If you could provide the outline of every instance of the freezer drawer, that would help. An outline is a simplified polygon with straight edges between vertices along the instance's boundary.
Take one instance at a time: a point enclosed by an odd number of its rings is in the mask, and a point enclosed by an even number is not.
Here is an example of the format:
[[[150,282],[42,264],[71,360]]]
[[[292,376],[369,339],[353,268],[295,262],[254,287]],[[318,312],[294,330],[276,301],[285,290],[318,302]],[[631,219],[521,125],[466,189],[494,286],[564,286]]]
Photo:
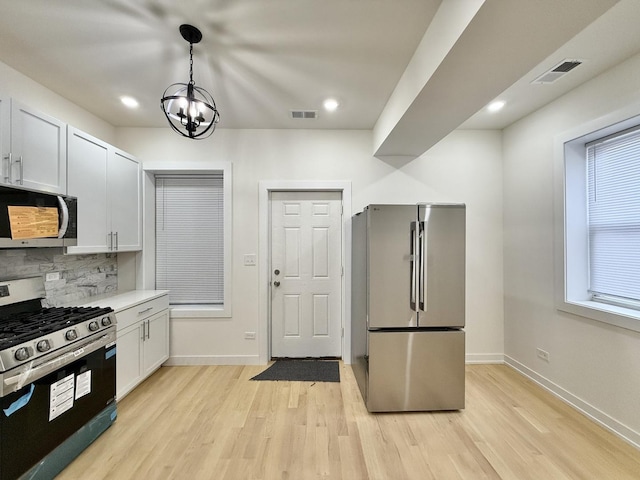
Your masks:
[[[431,331],[373,331],[369,333],[369,357],[366,405],[369,412],[455,410],[465,408],[465,334],[463,330]]]

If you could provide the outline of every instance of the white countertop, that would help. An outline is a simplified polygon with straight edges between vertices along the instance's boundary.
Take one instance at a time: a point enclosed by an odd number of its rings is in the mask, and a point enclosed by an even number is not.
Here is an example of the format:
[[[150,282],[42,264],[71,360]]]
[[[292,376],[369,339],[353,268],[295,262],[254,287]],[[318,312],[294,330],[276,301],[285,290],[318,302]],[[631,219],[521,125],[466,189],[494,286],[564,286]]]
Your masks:
[[[94,296],[86,299],[88,302],[84,303],[83,306],[102,307],[112,307],[116,313],[120,311],[159,297],[169,294],[169,290],[132,290],[134,291],[116,292]]]

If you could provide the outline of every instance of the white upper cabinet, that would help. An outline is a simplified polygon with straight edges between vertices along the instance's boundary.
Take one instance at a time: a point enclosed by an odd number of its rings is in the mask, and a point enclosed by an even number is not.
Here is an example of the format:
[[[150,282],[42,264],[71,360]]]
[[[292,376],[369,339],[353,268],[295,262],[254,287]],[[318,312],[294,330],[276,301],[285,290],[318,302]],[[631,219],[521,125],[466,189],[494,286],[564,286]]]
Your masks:
[[[114,249],[118,251],[131,251],[142,250],[142,219],[141,172],[140,163],[134,158],[121,150],[113,149],[109,159],[107,184],[111,215],[111,230],[115,236],[112,240],[114,244]]]
[[[78,246],[67,248],[68,253],[88,253],[109,251],[108,236],[110,229],[108,224],[109,216],[109,210],[107,200],[107,169],[109,154],[109,145],[70,126],[68,132],[68,194],[78,198],[77,210],[78,218]]]
[[[50,193],[63,194],[67,193],[67,157],[66,124],[54,118],[35,110],[12,99],[2,98],[0,102],[0,144],[2,156],[2,175],[0,181],[5,184],[15,185]]]
[[[141,194],[141,175],[140,164],[136,159],[104,142],[73,127],[68,126],[68,194],[78,198],[78,246],[67,248],[67,253],[88,253],[126,251],[136,251],[142,249]]]

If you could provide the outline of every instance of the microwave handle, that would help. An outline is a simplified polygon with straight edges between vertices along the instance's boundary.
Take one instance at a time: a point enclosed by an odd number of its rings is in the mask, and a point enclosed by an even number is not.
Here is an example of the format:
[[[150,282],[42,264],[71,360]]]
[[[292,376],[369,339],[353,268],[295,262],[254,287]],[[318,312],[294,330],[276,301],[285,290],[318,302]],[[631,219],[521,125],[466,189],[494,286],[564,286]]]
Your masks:
[[[65,201],[61,196],[57,196],[62,215],[62,219],[61,224],[59,231],[58,238],[63,238],[67,231],[68,227],[69,217],[69,213],[68,208]]]

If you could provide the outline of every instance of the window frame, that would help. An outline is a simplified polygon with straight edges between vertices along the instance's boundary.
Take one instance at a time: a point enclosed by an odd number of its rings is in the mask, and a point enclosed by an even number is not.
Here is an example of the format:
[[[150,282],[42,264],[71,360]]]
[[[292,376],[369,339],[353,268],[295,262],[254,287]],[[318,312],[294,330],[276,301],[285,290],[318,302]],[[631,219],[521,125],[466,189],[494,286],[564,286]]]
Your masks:
[[[593,301],[588,291],[589,260],[588,255],[587,194],[586,144],[596,140],[640,125],[640,106],[633,105],[591,121],[555,137],[554,147],[555,205],[554,209],[555,239],[554,237],[556,260],[555,303],[558,310],[640,333],[640,311],[622,306]]]
[[[138,269],[140,280],[138,288],[149,289],[155,289],[155,175],[200,175],[223,174],[224,204],[224,297],[222,306],[206,305],[171,305],[170,309],[172,318],[232,318],[232,220],[232,163],[223,161],[207,162],[179,161],[181,162],[144,162],[142,166],[144,174],[144,185],[143,189],[144,199],[144,246],[141,264]]]

